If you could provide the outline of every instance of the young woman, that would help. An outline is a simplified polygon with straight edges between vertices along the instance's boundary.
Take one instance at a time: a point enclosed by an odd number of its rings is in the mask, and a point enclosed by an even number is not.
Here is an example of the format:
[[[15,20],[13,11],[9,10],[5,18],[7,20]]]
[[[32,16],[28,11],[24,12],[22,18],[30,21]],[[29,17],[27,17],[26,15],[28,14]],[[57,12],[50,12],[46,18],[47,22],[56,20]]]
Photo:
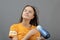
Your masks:
[[[10,27],[9,36],[12,40],[43,40],[45,39],[41,37],[40,32],[39,33],[36,29],[37,24],[38,26],[37,13],[34,7],[30,5],[26,5],[23,9],[21,17],[20,22],[16,24],[14,24]]]

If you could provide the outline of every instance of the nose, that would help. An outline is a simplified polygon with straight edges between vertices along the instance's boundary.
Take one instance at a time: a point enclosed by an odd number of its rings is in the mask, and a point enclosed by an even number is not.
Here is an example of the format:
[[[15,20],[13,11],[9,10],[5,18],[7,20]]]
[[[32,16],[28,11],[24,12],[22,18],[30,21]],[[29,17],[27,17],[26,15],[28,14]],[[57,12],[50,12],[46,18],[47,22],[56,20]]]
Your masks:
[[[26,14],[30,13],[28,12],[27,10]]]

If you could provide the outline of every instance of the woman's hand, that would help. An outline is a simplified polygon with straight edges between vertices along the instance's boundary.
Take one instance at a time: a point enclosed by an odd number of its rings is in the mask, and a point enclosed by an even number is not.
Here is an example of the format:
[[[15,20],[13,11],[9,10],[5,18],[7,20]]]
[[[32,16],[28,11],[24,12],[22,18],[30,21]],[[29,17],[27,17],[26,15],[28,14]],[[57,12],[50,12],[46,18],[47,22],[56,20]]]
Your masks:
[[[11,39],[14,40],[18,40],[17,36],[15,36]]]
[[[45,40],[45,38],[41,37],[37,37],[37,40]]]
[[[31,36],[37,33],[37,30],[35,29],[33,29],[31,30],[27,33]]]

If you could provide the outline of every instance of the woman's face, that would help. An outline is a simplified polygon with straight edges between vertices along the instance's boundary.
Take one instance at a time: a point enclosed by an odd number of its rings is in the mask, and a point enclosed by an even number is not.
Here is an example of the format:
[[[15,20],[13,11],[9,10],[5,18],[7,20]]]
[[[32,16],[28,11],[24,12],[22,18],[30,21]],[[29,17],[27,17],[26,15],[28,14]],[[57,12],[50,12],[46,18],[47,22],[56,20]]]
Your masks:
[[[26,19],[30,20],[34,18],[34,11],[32,7],[29,6],[27,7],[23,10],[22,18],[24,19]]]

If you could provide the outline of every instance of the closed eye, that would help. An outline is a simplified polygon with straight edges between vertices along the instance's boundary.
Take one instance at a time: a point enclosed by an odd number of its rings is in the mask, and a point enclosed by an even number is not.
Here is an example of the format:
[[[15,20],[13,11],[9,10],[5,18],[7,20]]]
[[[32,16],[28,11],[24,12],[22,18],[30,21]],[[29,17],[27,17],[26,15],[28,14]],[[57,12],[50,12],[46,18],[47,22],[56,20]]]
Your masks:
[[[26,10],[25,8],[24,12],[28,11]]]

